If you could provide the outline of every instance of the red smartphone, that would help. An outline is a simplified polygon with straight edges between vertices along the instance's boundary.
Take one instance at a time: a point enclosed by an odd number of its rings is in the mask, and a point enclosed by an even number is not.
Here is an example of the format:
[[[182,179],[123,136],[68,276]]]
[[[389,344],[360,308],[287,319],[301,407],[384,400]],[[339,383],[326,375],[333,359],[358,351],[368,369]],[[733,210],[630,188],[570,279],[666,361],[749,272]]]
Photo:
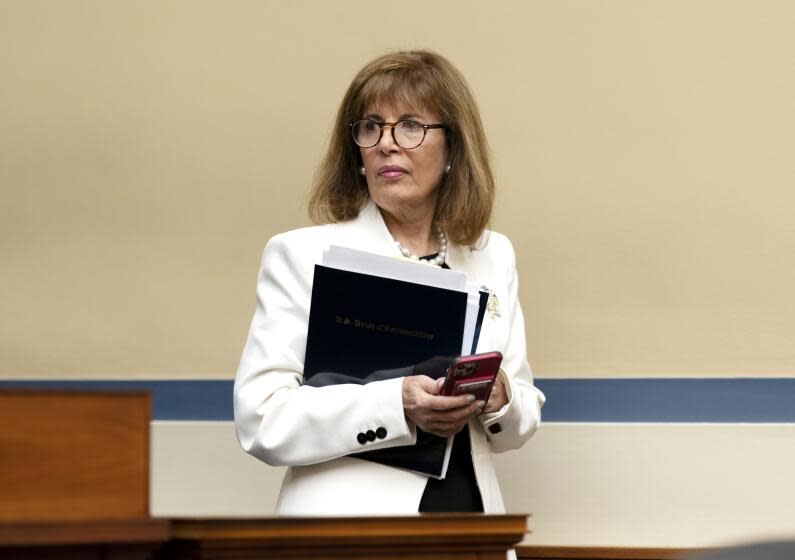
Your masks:
[[[487,401],[489,397],[492,387],[498,373],[503,355],[499,352],[490,352],[486,353],[459,357],[448,368],[444,385],[440,394],[444,396],[455,396],[463,394],[473,394],[479,400]]]

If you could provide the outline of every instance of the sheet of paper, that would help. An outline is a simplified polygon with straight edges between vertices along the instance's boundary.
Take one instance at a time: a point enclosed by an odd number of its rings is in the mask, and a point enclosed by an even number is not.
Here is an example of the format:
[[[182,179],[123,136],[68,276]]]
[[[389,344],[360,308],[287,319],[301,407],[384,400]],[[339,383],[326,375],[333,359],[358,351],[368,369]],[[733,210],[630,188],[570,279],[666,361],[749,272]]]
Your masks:
[[[455,436],[451,436],[447,441],[447,444],[443,466],[441,474],[439,477],[435,477],[433,478],[445,479],[448,468],[453,442]]]
[[[329,267],[420,284],[465,292],[468,292],[467,277],[463,272],[446,269],[409,260],[380,255],[345,247],[331,245],[323,256],[322,264]]]
[[[467,308],[466,312],[461,354],[463,356],[470,355],[475,332],[479,307],[479,302],[480,298],[479,289],[473,282],[467,280]]]

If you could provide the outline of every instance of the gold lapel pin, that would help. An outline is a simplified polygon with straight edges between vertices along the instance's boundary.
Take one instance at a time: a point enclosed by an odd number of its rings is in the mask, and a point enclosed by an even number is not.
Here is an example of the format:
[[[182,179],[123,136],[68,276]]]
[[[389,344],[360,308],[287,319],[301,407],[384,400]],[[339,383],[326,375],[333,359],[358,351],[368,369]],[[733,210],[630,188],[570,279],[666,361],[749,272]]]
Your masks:
[[[499,300],[495,293],[490,289],[485,286],[481,286],[481,290],[488,292],[489,296],[487,304],[487,309],[492,317],[501,317],[500,304]]]

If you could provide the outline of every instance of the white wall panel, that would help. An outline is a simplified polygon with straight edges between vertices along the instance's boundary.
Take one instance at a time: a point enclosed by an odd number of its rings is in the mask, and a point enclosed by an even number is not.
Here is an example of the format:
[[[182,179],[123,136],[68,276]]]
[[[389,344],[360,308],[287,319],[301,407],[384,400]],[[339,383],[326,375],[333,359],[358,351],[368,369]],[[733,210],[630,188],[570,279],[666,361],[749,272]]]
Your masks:
[[[497,456],[498,468],[508,510],[532,512],[532,533],[526,541],[541,545],[700,547],[724,542],[785,535],[795,536],[795,424],[685,424],[547,423],[521,451]]]
[[[243,452],[237,443],[232,422],[168,422],[154,421],[151,427],[151,496],[150,509],[153,516],[175,517],[184,516],[260,516],[272,515],[285,469],[270,467]]]
[[[508,511],[532,513],[527,543],[557,546],[606,546],[695,547],[773,536],[795,536],[795,424],[682,424],[548,423],[519,451],[495,456]],[[244,454],[238,447],[231,422],[152,422],[152,514],[158,516],[231,516],[272,515],[284,468],[272,468]]]

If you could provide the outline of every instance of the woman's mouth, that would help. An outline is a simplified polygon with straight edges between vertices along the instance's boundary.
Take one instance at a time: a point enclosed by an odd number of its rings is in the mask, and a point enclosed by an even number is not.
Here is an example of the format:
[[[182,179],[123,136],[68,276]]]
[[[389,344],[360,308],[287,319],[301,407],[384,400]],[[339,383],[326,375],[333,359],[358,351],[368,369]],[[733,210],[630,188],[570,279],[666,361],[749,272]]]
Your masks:
[[[408,174],[407,170],[399,166],[389,165],[391,166],[383,166],[378,169],[378,175],[387,178],[396,178]]]

